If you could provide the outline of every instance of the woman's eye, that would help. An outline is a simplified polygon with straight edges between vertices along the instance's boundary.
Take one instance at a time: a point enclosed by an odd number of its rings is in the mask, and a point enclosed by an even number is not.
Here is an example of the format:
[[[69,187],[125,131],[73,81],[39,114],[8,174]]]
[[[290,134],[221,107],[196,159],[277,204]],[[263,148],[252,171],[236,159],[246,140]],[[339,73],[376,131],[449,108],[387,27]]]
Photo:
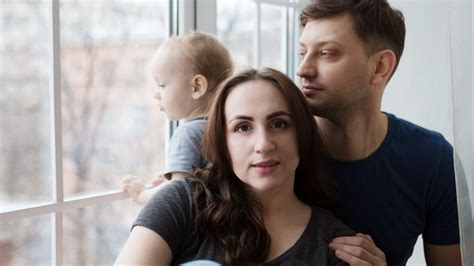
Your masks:
[[[238,125],[235,129],[235,131],[240,132],[245,132],[251,129],[250,125],[245,124],[242,124]]]
[[[280,129],[285,128],[289,125],[288,124],[286,121],[282,120],[276,120],[272,122],[271,127],[274,128]]]

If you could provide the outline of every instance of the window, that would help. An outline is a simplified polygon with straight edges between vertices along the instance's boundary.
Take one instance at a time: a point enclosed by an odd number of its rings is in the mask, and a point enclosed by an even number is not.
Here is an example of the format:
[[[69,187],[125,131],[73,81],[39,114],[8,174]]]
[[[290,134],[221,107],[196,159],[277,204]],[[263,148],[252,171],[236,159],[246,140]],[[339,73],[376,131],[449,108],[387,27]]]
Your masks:
[[[278,1],[260,0],[230,0],[226,1],[217,1],[217,36],[231,51],[237,68],[242,68],[250,66],[258,68],[264,66],[272,67],[284,72],[294,78],[295,76],[295,70],[298,64],[298,53],[296,48],[299,36],[299,29],[298,16],[300,8],[309,1],[302,0],[282,0]]]
[[[96,1],[69,0],[35,1],[2,1],[0,12],[0,82],[2,86],[0,116],[0,221],[0,265],[66,264],[83,265],[111,264],[127,236],[116,232],[128,232],[140,206],[128,201],[115,201],[125,197],[120,191],[120,180],[126,173],[146,177],[163,169],[166,122],[157,109],[153,97],[154,85],[147,68],[149,60],[158,46],[170,33],[172,2],[159,0],[117,1],[106,0]]]
[[[270,66],[281,70],[298,82],[295,72],[298,66],[299,10],[310,0],[136,0],[132,1],[116,0],[9,0],[0,2],[0,265],[111,265],[128,235],[131,224],[141,207],[130,201],[119,189],[120,177],[128,173],[146,177],[162,170],[169,133],[176,125],[164,120],[152,98],[154,85],[148,73],[147,65],[155,49],[169,34],[180,34],[195,29],[213,33],[228,47],[238,68]],[[440,58],[448,63],[437,65],[440,73],[450,73],[465,77],[460,70],[469,72],[471,65],[464,61],[465,50],[451,49],[451,45],[463,44],[462,48],[471,48],[468,41],[453,41],[463,37],[470,38],[463,27],[470,18],[465,12],[470,9],[452,1],[437,5],[394,1],[394,5],[401,7],[412,28],[407,35],[406,51],[396,75],[389,85],[397,89],[389,91],[383,107],[416,122],[428,122],[426,126],[440,131],[452,139],[450,112],[464,114],[466,110],[444,105],[444,99],[451,97],[446,87],[462,88],[468,93],[471,88],[463,79],[450,77],[446,80],[431,79],[430,72],[410,71],[423,68],[427,59],[439,58],[439,51],[450,51],[453,60],[446,56]],[[432,104],[428,112],[407,108],[410,101],[415,108],[431,94],[441,98],[440,104]],[[441,47],[419,49],[426,38],[446,36]],[[463,155],[470,162],[469,144],[469,130],[464,137],[459,129],[458,151],[466,145]],[[420,240],[408,264],[425,263]],[[462,128],[469,128],[460,114],[454,122]],[[432,34],[433,24],[445,25]],[[428,76],[420,78],[412,77],[421,73]],[[436,16],[419,16],[419,14],[436,14]],[[454,100],[470,100],[469,96]]]

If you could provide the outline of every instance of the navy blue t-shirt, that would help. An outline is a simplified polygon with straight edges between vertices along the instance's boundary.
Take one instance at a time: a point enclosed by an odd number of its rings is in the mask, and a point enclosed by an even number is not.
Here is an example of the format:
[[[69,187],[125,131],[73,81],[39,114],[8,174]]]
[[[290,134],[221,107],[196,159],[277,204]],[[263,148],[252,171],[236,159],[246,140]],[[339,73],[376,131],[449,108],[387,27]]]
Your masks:
[[[385,254],[389,265],[405,265],[412,252],[418,236],[422,234],[424,240],[429,243],[439,245],[459,244],[459,233],[452,146],[439,133],[428,130],[404,120],[398,118],[391,114],[386,114],[388,118],[388,132],[380,147],[371,155],[363,160],[346,162],[332,160],[328,160],[330,175],[337,179],[339,200],[339,218],[354,231],[371,235],[377,245]]]

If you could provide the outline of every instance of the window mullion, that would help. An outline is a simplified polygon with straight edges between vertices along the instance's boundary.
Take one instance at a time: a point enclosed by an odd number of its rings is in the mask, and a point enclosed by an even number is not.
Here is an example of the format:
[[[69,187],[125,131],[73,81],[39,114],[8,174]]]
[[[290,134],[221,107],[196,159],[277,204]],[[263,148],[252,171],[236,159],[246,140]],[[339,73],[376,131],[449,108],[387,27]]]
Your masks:
[[[209,33],[217,36],[217,4],[216,0],[208,0],[206,1],[196,1],[195,5],[196,13],[196,30]]]
[[[64,201],[63,180],[62,153],[62,139],[61,106],[61,91],[60,46],[60,4],[59,0],[52,0],[51,28],[51,59],[52,65],[50,82],[51,100],[52,105],[51,112],[51,120],[53,124],[52,137],[52,159],[53,179],[52,186],[53,200],[59,203]],[[52,252],[52,258],[55,265],[63,265],[63,235],[62,212],[59,211],[52,214],[52,239],[53,243]]]
[[[254,38],[254,47],[253,66],[254,68],[258,68],[260,67],[261,51],[261,4],[260,2],[256,2],[256,16]]]
[[[196,2],[195,0],[191,1],[187,0],[178,0],[178,11],[177,9],[178,15],[177,19],[178,23],[178,35],[183,35],[191,31],[196,30]]]
[[[291,31],[293,35],[291,36],[292,46],[291,54],[292,60],[292,67],[293,69],[290,75],[297,83],[299,83],[299,79],[296,74],[299,64],[299,38],[300,34],[299,19],[300,8],[296,6],[294,6],[292,10],[291,25]]]
[[[177,30],[178,23],[176,17],[177,19],[177,0],[168,0],[168,19],[169,23],[168,27],[167,36],[168,37],[172,35],[176,34]]]
[[[83,196],[79,196],[68,198],[66,201],[40,204],[34,206],[26,207],[16,210],[12,210],[0,213],[0,221],[11,221],[44,215],[57,213],[61,213],[70,210],[77,209],[89,206],[93,206],[101,204],[125,199],[130,198],[130,195],[120,190],[116,190],[114,191],[109,191],[104,193],[88,194]],[[150,188],[147,185],[146,188]]]
[[[291,76],[292,67],[291,66],[291,52],[290,52],[292,40],[291,38],[290,25],[290,8],[287,6],[283,8],[284,12],[283,13],[282,20],[281,20],[283,32],[281,41],[282,45],[281,53],[282,63],[281,67],[286,74]]]

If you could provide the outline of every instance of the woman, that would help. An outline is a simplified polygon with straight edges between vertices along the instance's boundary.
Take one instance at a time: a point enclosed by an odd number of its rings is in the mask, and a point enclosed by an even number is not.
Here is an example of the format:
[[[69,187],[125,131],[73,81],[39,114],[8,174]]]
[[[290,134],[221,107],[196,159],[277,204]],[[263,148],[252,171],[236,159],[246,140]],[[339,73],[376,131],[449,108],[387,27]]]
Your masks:
[[[315,206],[329,206],[328,179],[320,169],[319,163],[322,150],[317,129],[304,97],[292,81],[282,73],[272,69],[243,71],[224,82],[214,101],[203,142],[203,153],[212,164],[206,169],[198,172],[196,178],[176,181],[164,188],[145,207],[135,222],[131,233],[116,263],[165,265],[178,264],[198,259],[208,259],[228,265],[235,264],[293,265],[297,264],[318,265],[342,264],[328,248],[328,242],[337,236],[355,234],[327,211]]]

